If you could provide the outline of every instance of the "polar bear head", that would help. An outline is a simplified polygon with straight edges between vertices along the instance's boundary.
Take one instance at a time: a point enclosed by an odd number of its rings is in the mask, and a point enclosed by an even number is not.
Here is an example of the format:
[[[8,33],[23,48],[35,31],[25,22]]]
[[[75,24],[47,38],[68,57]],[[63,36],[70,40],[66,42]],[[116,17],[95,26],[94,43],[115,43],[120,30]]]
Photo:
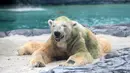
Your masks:
[[[50,19],[49,21],[48,19],[48,23],[50,27],[51,31],[52,34],[54,38],[57,42],[61,41],[65,41],[69,39],[71,36],[72,31],[75,26],[76,26],[77,22],[75,21],[73,21],[68,18],[64,16],[59,16],[61,17],[56,18],[54,21]]]

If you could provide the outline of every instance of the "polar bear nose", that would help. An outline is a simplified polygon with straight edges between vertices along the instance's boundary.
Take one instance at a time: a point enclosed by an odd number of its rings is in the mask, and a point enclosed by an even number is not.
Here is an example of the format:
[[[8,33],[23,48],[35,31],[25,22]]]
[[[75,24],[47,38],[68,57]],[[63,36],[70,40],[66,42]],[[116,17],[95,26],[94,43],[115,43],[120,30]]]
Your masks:
[[[56,31],[55,30],[54,34],[56,38],[59,38],[61,34],[60,32]]]

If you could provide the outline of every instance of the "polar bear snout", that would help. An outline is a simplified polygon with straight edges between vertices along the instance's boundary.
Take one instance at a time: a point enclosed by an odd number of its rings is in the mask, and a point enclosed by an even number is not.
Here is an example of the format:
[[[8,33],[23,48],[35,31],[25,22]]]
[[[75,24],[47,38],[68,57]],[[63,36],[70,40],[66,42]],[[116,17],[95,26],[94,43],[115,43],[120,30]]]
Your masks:
[[[55,31],[54,34],[55,40],[58,42],[65,37],[63,36],[65,35],[60,34],[62,33],[58,31]]]
[[[61,34],[59,31],[55,31],[54,34],[56,38],[60,38]]]

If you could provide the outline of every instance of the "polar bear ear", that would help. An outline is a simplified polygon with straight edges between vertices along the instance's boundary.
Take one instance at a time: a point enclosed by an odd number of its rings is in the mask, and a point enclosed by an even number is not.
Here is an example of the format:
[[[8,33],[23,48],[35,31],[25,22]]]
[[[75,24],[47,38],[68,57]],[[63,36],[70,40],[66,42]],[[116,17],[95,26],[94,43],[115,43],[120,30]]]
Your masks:
[[[48,22],[49,26],[52,26],[53,22],[53,20],[49,19]]]
[[[72,26],[76,26],[77,24],[77,22],[76,21],[72,21]]]

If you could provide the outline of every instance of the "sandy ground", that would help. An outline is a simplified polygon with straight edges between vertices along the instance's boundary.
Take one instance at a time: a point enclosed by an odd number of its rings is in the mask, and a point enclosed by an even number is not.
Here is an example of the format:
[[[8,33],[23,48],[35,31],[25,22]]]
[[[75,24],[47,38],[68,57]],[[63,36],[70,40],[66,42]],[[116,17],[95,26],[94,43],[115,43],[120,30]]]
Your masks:
[[[56,62],[48,64],[46,67],[38,68],[32,68],[29,64],[29,60],[31,56],[17,56],[17,51],[18,47],[29,41],[39,41],[43,42],[47,40],[49,38],[49,34],[43,34],[45,35],[30,37],[21,36],[17,35],[3,38],[0,38],[0,73],[39,73],[39,72],[44,70],[46,71],[57,66],[58,66],[59,62],[60,63],[64,61],[58,62]],[[130,47],[130,37],[118,37],[107,35],[99,35],[104,37],[108,39],[109,39],[109,40],[112,44],[112,49],[115,50],[120,48],[129,47]]]

